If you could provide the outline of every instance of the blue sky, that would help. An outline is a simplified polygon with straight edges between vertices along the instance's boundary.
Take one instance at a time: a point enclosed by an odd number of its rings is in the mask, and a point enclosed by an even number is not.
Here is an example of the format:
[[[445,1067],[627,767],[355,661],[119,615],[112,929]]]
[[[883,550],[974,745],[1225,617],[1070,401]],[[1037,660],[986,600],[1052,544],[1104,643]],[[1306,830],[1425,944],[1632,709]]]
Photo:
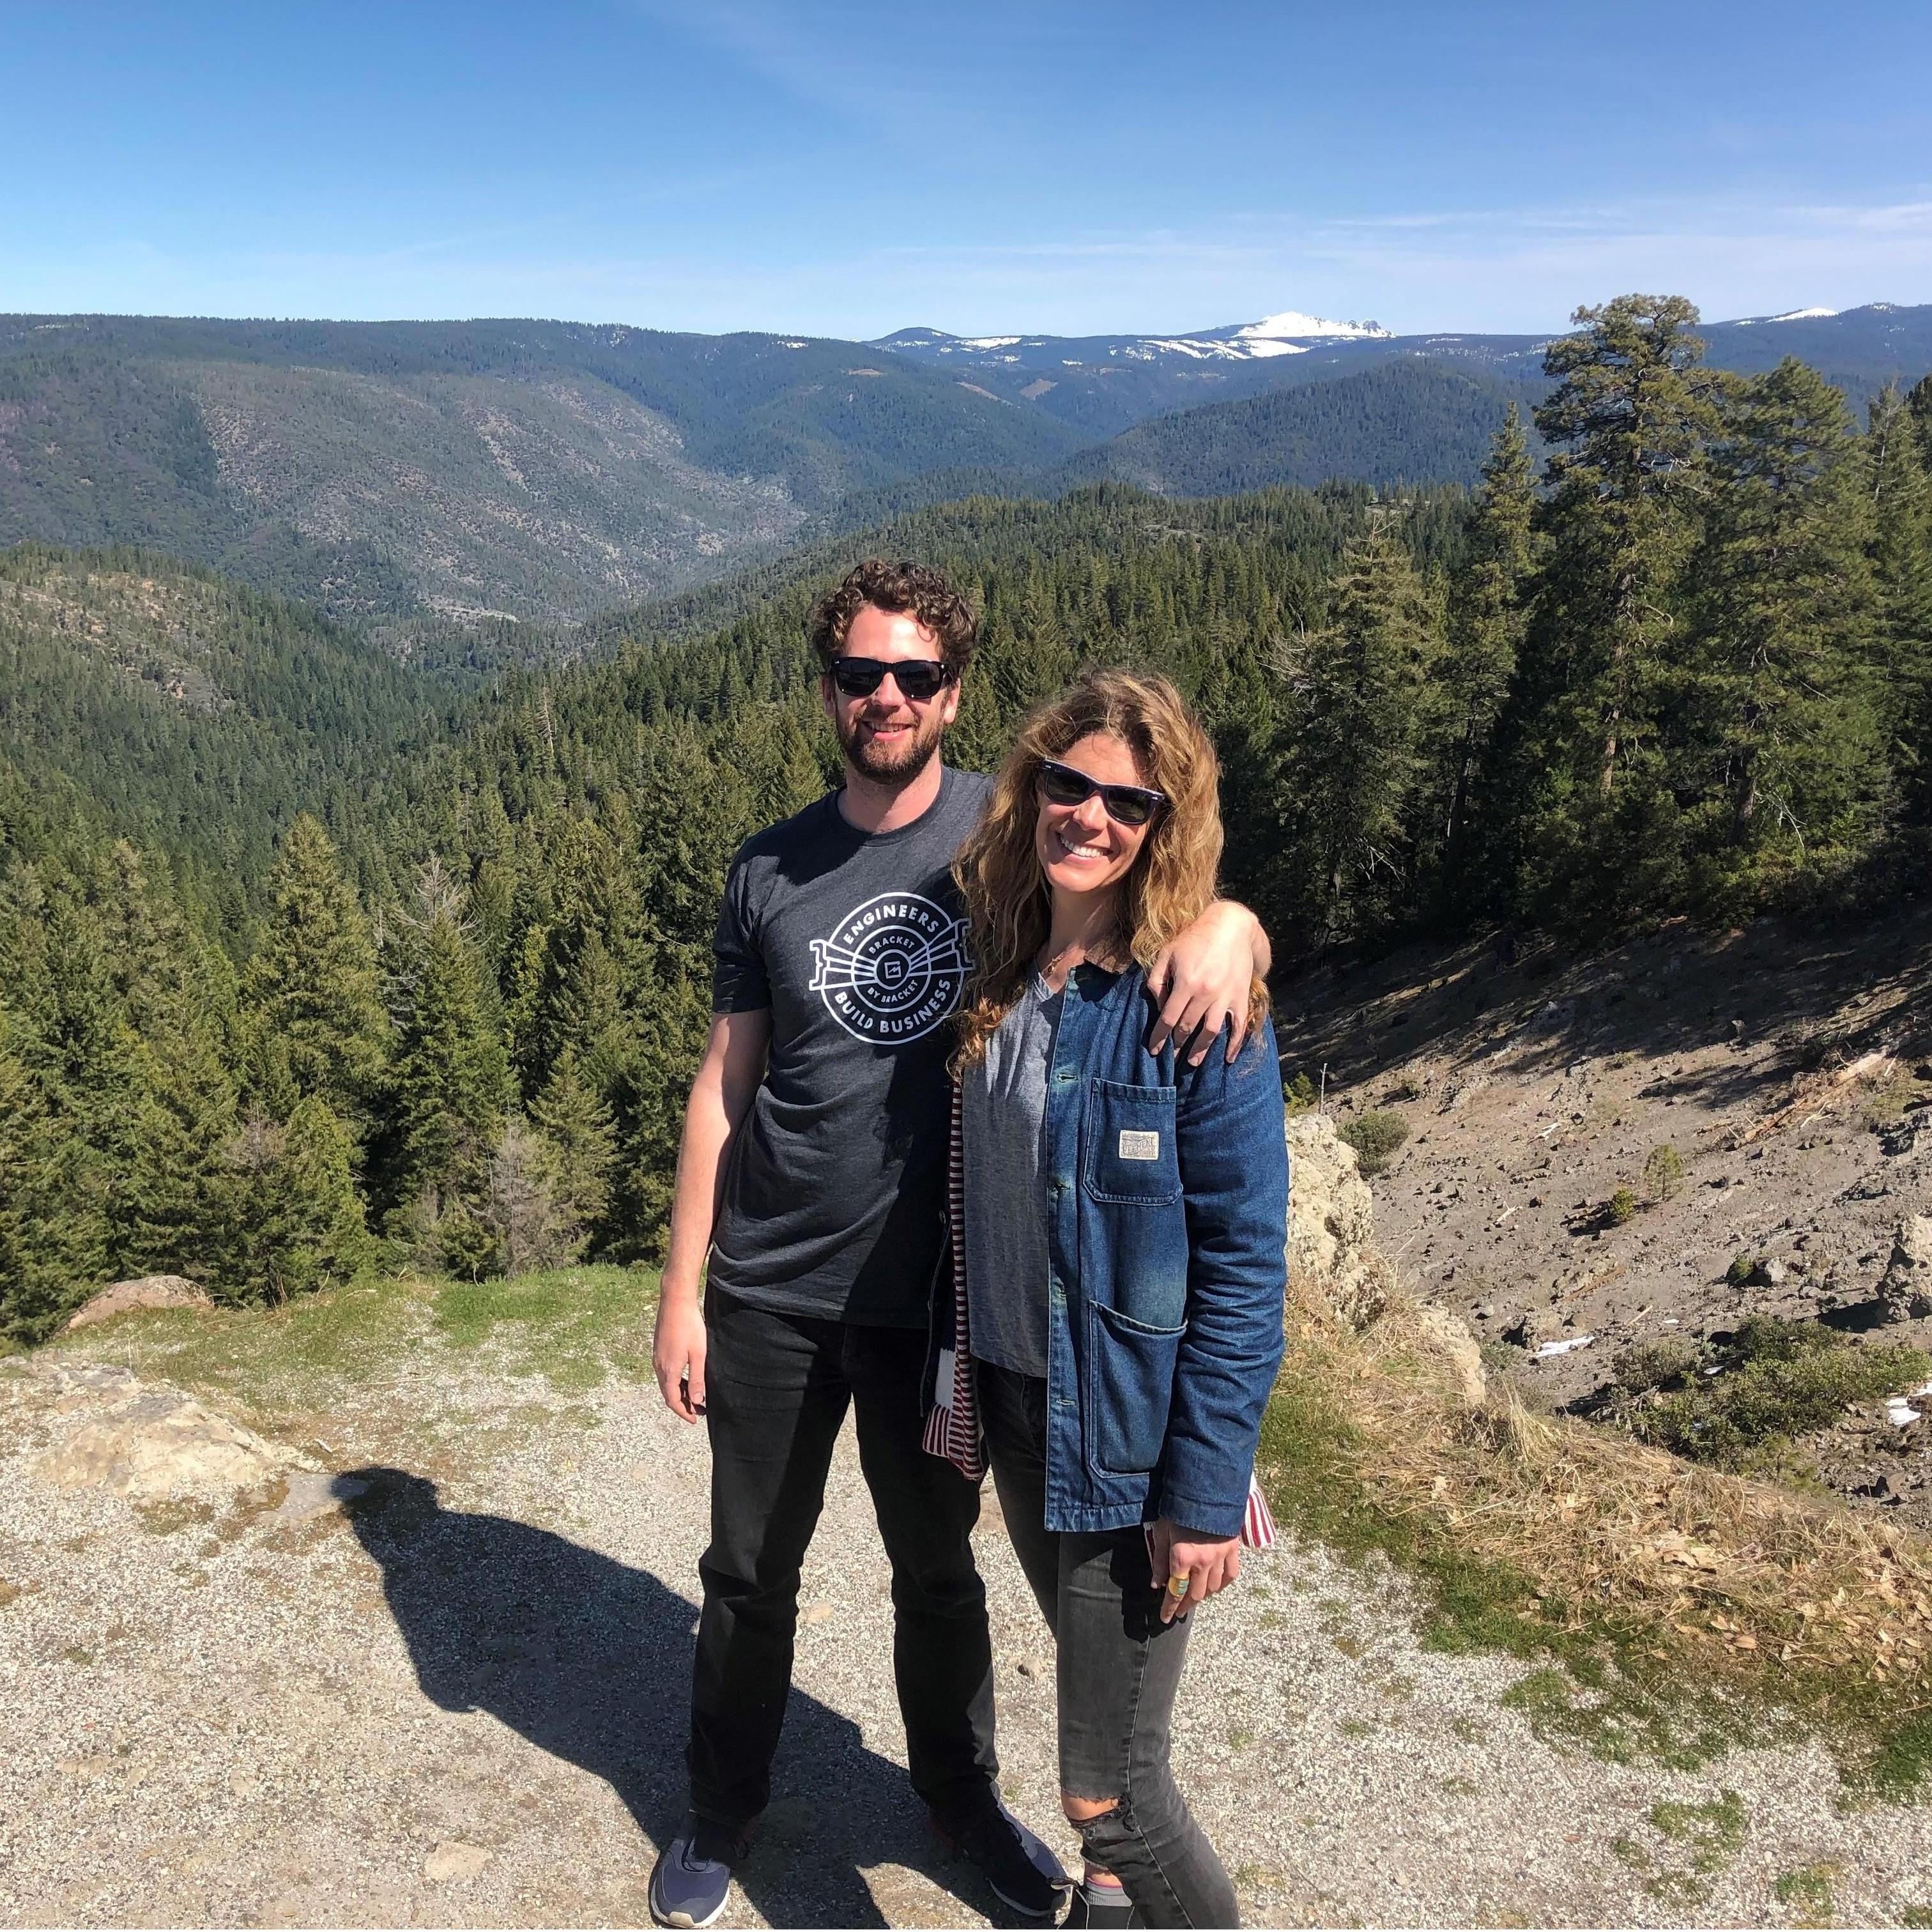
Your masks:
[[[1486,4],[1471,0],[1282,0],[1276,4],[802,4],[259,0],[132,5],[0,3],[0,310],[395,317],[535,314],[711,331],[748,327],[862,337],[918,322],[964,332],[1180,330],[1293,308],[1392,327],[1545,330],[1578,304],[1634,289],[1689,294],[1711,317],[1932,298],[1932,10],[1924,0]]]

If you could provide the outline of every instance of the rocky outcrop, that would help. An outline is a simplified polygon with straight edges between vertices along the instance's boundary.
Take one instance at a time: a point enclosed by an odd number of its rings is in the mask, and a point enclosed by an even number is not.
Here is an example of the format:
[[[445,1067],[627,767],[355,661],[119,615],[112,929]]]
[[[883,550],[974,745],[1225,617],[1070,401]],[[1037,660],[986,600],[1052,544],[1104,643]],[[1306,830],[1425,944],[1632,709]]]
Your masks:
[[[143,1384],[127,1371],[108,1366],[62,1366],[47,1372],[55,1417],[79,1419],[39,1462],[38,1474],[64,1488],[94,1487],[140,1504],[194,1500],[223,1504],[246,1492],[262,1490],[302,1466],[296,1454],[208,1409],[182,1391]]]
[[[1355,1150],[1337,1137],[1334,1120],[1325,1114],[1309,1112],[1292,1118],[1287,1127],[1291,1177],[1288,1256],[1291,1293],[1305,1301],[1313,1298],[1353,1328],[1363,1328],[1386,1308],[1394,1280],[1393,1270],[1375,1244],[1372,1191],[1360,1175]]]
[[[93,1295],[71,1317],[64,1326],[69,1331],[102,1322],[130,1310],[187,1308],[211,1312],[214,1304],[200,1286],[184,1276],[158,1274],[117,1282]]]
[[[1897,1229],[1888,1265],[1879,1286],[1878,1297],[1884,1320],[1891,1323],[1932,1316],[1932,1215],[1921,1214],[1902,1220]]]
[[[1400,1293],[1394,1268],[1376,1244],[1372,1192],[1360,1175],[1355,1150],[1338,1137],[1333,1118],[1312,1112],[1291,1118],[1286,1130],[1292,1169],[1288,1256],[1290,1303],[1361,1332],[1377,1324],[1400,1324],[1406,1344],[1442,1364],[1448,1382],[1465,1403],[1475,1407],[1486,1400],[1486,1378],[1478,1342],[1460,1318],[1448,1310],[1412,1301]]]

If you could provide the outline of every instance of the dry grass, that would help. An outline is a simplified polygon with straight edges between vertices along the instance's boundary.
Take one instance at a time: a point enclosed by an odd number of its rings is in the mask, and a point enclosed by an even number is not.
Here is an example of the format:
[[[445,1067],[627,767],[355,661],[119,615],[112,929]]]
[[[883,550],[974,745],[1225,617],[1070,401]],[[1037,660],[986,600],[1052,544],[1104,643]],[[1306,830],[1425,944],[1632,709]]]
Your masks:
[[[1444,1642],[1610,1657],[1618,1667],[1760,1700],[1814,1720],[1843,1720],[1858,1731],[1863,1771],[1894,1793],[1912,1788],[1932,1763],[1932,1544],[1826,1499],[1696,1466],[1598,1425],[1533,1413],[1506,1387],[1472,1406],[1462,1394],[1468,1370],[1442,1342],[1441,1318],[1399,1297],[1358,1334],[1310,1297],[1291,1325],[1291,1352],[1263,1448],[1272,1486],[1288,1516],[1344,1548],[1379,1549],[1433,1586]]]

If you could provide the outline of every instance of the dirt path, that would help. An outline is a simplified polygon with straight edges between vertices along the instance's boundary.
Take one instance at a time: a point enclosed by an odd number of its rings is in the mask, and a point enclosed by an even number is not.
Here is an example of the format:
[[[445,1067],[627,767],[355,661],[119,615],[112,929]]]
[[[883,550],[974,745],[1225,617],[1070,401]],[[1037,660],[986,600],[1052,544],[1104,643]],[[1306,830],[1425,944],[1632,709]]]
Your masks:
[[[0,1921],[12,1924],[641,1924],[653,1845],[677,1816],[686,1678],[706,1490],[705,1445],[635,1384],[613,1378],[578,1396],[515,1372],[494,1345],[460,1352],[435,1340],[425,1320],[415,1346],[284,1432],[312,1464],[367,1486],[345,1512],[322,1477],[297,1473],[238,1504],[136,1506],[96,1486],[57,1484],[89,1419],[127,1388],[61,1385],[48,1358],[0,1364]],[[1253,1564],[1234,1596],[1203,1616],[1177,1728],[1181,1772],[1256,1924],[1932,1923],[1932,1810],[1840,1810],[1830,1762],[1811,1748],[1742,1750],[1684,1773],[1611,1763],[1548,1741],[1505,1696],[1526,1672],[1521,1663],[1424,1651],[1392,1579],[1340,1570],[1316,1550],[1290,1547]],[[902,1740],[890,1687],[887,1582],[848,1438],[806,1576],[796,1686],[772,1808],[727,1924],[980,1925],[992,1902],[963,1868],[936,1856],[902,1776]],[[1002,1748],[1012,1802],[1071,1852],[1054,1799],[1051,1648],[996,1519],[979,1538],[994,1606]]]

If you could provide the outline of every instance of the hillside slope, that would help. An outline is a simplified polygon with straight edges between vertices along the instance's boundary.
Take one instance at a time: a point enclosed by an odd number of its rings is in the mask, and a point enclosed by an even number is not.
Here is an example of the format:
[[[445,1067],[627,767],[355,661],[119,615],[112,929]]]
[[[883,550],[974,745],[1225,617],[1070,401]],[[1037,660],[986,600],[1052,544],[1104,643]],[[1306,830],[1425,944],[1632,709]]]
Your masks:
[[[1711,934],[1678,922],[1601,956],[1568,961],[1547,949],[1517,958],[1482,943],[1444,952],[1413,947],[1372,965],[1334,964],[1281,988],[1280,1032],[1286,1070],[1325,1084],[1330,1109],[1352,1118],[1373,1108],[1399,1112],[1411,1135],[1374,1186],[1382,1238],[1417,1292],[1460,1313],[1542,1398],[1594,1413],[1608,1394],[1622,1354],[1671,1338],[1720,1343],[1751,1315],[1811,1321],[1873,1342],[1932,1344],[1932,1320],[1882,1324],[1878,1292],[1900,1221],[1932,1211],[1932,914],[1918,910],[1872,926],[1808,932],[1764,921],[1742,932]],[[1910,1519],[1932,1524],[1932,1427],[1893,1426],[1875,1400],[1807,1446],[1828,1480],[1850,1496],[1882,1494]],[[1670,1146],[1683,1163],[1681,1180],[1659,1199],[1645,1172],[1657,1147]],[[1630,1189],[1636,1212],[1619,1223],[1609,1206],[1618,1188]]]
[[[1330,380],[1160,416],[1072,459],[1061,473],[1069,482],[1111,478],[1169,496],[1204,496],[1342,478],[1385,486],[1400,482],[1474,484],[1512,402],[1526,418],[1544,385],[1504,381],[1418,358]]]
[[[131,543],[167,550],[350,616],[413,612],[562,619],[674,590],[776,549],[844,499],[938,469],[1031,471],[1064,458],[1083,439],[1055,419],[1003,402],[973,382],[852,345],[764,337],[699,338],[557,324],[278,325],[80,317],[0,320],[0,542]]]
[[[0,555],[0,771],[30,800],[82,801],[109,826],[190,862],[234,890],[261,871],[277,832],[300,806],[318,805],[332,788],[394,754],[436,712],[443,694],[374,646],[312,612],[171,560],[134,550],[80,552],[24,545]]]

